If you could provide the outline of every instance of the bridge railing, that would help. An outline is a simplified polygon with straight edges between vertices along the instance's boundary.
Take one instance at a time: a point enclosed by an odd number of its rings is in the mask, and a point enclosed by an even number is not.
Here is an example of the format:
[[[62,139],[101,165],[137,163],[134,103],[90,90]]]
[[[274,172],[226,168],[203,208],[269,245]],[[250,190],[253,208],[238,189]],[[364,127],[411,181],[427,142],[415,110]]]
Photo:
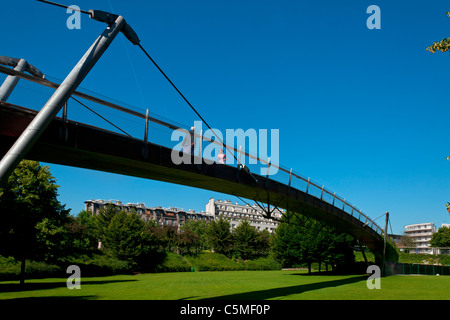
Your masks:
[[[204,143],[213,143],[225,148],[229,153],[233,152],[237,157],[241,158],[241,163],[250,163],[250,159],[255,160],[268,168],[275,168],[284,175],[282,179],[269,176],[272,179],[304,192],[330,204],[344,211],[357,219],[365,225],[375,231],[383,237],[385,231],[369,217],[354,205],[344,198],[329,190],[322,185],[298,173],[294,172],[292,168],[288,169],[276,163],[272,163],[270,159],[264,159],[252,154],[245,150],[221,143],[222,142],[205,137],[201,131],[199,135],[196,131],[194,135],[201,146],[205,147]],[[124,106],[117,102],[108,101],[80,91],[75,91],[74,96],[111,108],[138,118],[143,119],[143,141],[148,143],[149,129],[149,122],[173,130],[185,129],[181,125],[177,125],[150,115],[149,111],[143,113]],[[9,75],[15,76],[49,87],[56,89],[59,85],[46,79],[40,78],[20,72],[14,70],[0,65],[0,72]]]

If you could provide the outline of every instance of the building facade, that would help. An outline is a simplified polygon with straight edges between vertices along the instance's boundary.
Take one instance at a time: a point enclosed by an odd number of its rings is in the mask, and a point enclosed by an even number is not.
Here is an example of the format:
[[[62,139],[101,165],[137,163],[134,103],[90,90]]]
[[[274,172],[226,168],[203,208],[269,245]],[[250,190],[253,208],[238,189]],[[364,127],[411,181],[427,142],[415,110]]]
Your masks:
[[[437,230],[435,225],[431,222],[427,223],[422,223],[410,225],[405,226],[404,232],[405,236],[409,236],[412,240],[414,244],[414,248],[416,253],[433,253],[433,249],[431,248],[430,244],[432,236]]]
[[[101,209],[109,205],[113,206],[119,210],[130,212],[133,210],[146,222],[151,220],[156,222],[160,225],[177,227],[179,229],[184,222],[190,220],[203,220],[210,221],[214,219],[219,219],[220,216],[230,221],[231,232],[246,218],[254,228],[259,231],[266,230],[272,234],[280,223],[276,220],[264,218],[263,211],[257,204],[253,205],[233,203],[229,200],[216,200],[212,197],[206,205],[206,211],[198,213],[193,210],[185,211],[182,209],[172,207],[168,208],[158,207],[148,207],[143,203],[123,203],[118,200],[89,200],[85,201],[85,210],[93,213],[98,214]],[[271,214],[274,218],[279,220],[284,212],[277,209]]]
[[[231,230],[234,230],[245,218],[249,221],[251,225],[259,231],[266,230],[273,234],[279,223],[279,222],[275,220],[265,218],[263,214],[263,210],[258,206],[256,204],[251,206],[247,204],[243,205],[237,203],[233,203],[229,200],[216,200],[211,197],[206,206],[206,214],[209,216],[213,216],[216,220],[221,216],[230,221]],[[284,212],[277,209],[275,209],[271,216],[279,220]]]
[[[125,204],[117,200],[111,200],[107,201],[103,200],[88,200],[84,202],[85,204],[85,210],[98,215],[100,209],[101,209],[108,205],[112,205],[118,209],[128,212],[135,210],[142,219],[147,222],[151,220],[156,222],[160,225],[167,226],[172,226],[179,229],[184,222],[188,220],[210,220],[214,217],[209,216],[204,212],[199,213],[192,210],[185,211],[182,209],[172,207],[168,208],[158,207],[148,207],[143,203],[129,203]]]

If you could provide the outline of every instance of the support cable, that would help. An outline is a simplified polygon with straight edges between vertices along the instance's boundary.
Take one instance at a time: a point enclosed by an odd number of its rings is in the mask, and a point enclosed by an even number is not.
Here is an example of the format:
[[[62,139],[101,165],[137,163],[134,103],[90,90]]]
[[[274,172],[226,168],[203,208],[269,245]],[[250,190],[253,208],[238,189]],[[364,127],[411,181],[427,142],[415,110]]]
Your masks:
[[[129,41],[138,46],[149,59],[183,99],[212,132],[226,149],[230,152],[237,162],[239,167],[249,174],[256,183],[257,180],[250,171],[248,167],[242,164],[234,153],[223,141],[214,131],[211,127],[189,101],[181,92],[159,66],[156,62],[149,54],[140,43],[140,39],[132,28],[126,23],[120,31],[126,36]],[[99,10],[91,10],[87,11],[71,7],[61,4],[46,0],[37,0],[37,1],[56,6],[64,8],[69,8],[80,12],[86,14],[91,18],[98,21],[104,22],[111,26],[114,22],[119,16],[117,15]]]
[[[74,100],[87,109],[98,116],[102,119],[107,122],[111,125],[113,126],[129,137],[133,137],[132,136],[113,123],[86,105],[77,99],[73,97],[70,97]]]
[[[143,52],[166,79],[177,92],[189,106],[211,131],[220,141],[223,146],[231,153],[236,160],[238,164],[240,164],[238,159],[234,153],[234,152],[230,151],[227,146],[223,141],[214,131],[206,121],[195,108],[183,94],[160,67],[156,62],[143,47],[140,43],[138,45]]]
[[[43,3],[49,4],[60,7],[68,9],[67,8],[73,9],[72,10],[80,12],[80,13],[89,14],[89,12],[88,11],[79,9],[75,7],[72,7],[64,5],[50,1],[46,0],[36,0]]]

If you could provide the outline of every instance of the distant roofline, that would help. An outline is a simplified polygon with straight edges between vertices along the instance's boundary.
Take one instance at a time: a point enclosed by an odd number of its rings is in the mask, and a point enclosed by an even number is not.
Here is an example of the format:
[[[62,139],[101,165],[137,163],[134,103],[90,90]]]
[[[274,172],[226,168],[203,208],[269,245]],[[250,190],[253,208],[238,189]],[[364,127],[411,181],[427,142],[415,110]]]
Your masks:
[[[419,223],[415,224],[405,225],[404,228],[414,226],[423,225],[430,224],[435,225],[434,222],[428,222],[424,223]]]
[[[90,203],[104,204],[105,205],[109,204],[122,206],[127,207],[138,207],[151,210],[162,210],[168,212],[182,212],[188,214],[207,215],[211,215],[207,213],[204,210],[199,212],[194,210],[195,209],[184,210],[183,208],[169,207],[168,208],[160,206],[155,206],[151,207],[144,205],[146,204],[141,202],[135,203],[125,203],[119,200],[113,199],[108,200],[100,199],[92,199],[84,201],[85,204]]]

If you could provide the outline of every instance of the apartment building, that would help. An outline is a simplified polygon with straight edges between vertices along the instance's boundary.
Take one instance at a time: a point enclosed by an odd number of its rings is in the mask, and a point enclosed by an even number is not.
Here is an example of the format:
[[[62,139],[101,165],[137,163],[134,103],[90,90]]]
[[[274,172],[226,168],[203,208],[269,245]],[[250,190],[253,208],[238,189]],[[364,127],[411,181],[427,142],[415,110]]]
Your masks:
[[[174,207],[164,208],[160,206],[156,207],[148,207],[143,203],[127,203],[125,204],[118,200],[88,200],[84,202],[85,204],[85,210],[93,213],[98,214],[100,209],[101,209],[108,205],[111,205],[115,207],[119,210],[123,210],[127,212],[134,210],[139,214],[144,221],[154,220],[160,225],[177,227],[179,229],[184,222],[188,220],[205,220],[209,221],[215,217],[209,216],[204,212],[196,212],[193,210],[184,211],[183,209]]]
[[[231,230],[233,230],[239,225],[242,220],[247,219],[253,227],[259,231],[266,230],[273,234],[279,223],[279,222],[275,220],[265,218],[263,214],[263,210],[255,204],[251,206],[248,204],[242,205],[237,202],[233,203],[229,200],[216,200],[211,197],[206,206],[206,214],[209,216],[214,216],[216,220],[221,216],[224,218],[229,220],[231,225]],[[285,212],[275,209],[271,216],[277,219],[281,219],[281,215]]]
[[[430,247],[430,243],[432,236],[437,230],[436,226],[431,222],[427,223],[422,223],[409,225],[405,226],[404,232],[405,236],[409,236],[413,241],[416,253],[432,253],[432,248]]]
[[[230,221],[232,231],[239,225],[242,220],[247,219],[253,227],[259,231],[266,230],[273,234],[279,223],[278,221],[264,217],[262,209],[255,204],[251,206],[248,204],[243,205],[238,203],[233,203],[229,200],[216,200],[212,197],[206,205],[206,211],[200,212],[196,212],[192,210],[185,211],[179,208],[148,207],[143,203],[123,203],[118,200],[89,200],[85,201],[85,210],[93,213],[98,214],[101,209],[108,205],[112,205],[118,209],[128,212],[135,210],[141,217],[145,221],[154,220],[160,225],[177,227],[179,229],[184,222],[192,219],[209,221],[213,219],[218,219],[222,216]],[[280,219],[284,211],[275,209],[272,215],[275,219]]]

